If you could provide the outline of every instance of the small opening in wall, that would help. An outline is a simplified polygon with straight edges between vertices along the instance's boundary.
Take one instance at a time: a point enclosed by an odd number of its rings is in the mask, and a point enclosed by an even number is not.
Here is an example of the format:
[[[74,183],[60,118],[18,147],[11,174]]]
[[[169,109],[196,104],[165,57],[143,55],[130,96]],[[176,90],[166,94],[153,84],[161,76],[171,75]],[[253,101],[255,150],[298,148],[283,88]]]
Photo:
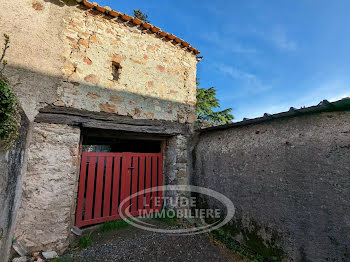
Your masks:
[[[115,62],[112,62],[112,73],[113,79],[114,81],[118,81],[120,76],[121,70],[122,68],[119,63]]]

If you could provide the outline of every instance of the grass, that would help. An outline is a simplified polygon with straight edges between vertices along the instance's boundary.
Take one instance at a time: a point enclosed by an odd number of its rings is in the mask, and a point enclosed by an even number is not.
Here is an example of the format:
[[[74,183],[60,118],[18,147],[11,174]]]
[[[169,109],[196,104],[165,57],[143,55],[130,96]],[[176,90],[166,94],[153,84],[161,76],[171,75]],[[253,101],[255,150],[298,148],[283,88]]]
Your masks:
[[[178,224],[177,221],[176,216],[174,217],[169,217],[168,214],[167,209],[163,209],[160,213],[154,213],[152,218],[163,223],[169,226],[174,226]]]
[[[280,258],[274,258],[266,259],[261,255],[247,248],[236,241],[229,236],[225,231],[221,229],[218,229],[210,232],[209,233],[210,236],[224,244],[227,248],[237,252],[250,259],[255,262],[262,262],[269,261],[280,262],[283,260]]]
[[[78,241],[76,247],[78,247],[82,249],[83,249],[87,248],[91,246],[93,242],[92,235],[93,231],[89,232],[86,236],[81,237]]]
[[[118,220],[110,221],[108,221],[102,224],[102,226],[100,228],[100,232],[108,232],[117,230],[128,227],[130,225],[127,222],[122,219]]]

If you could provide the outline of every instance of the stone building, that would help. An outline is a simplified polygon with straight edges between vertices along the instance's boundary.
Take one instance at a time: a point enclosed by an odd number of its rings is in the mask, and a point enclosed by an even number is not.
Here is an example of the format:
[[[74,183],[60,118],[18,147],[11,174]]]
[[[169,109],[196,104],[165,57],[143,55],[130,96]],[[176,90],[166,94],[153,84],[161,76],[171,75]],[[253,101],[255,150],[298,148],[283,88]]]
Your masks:
[[[71,228],[75,225],[82,226],[102,222],[101,218],[115,219],[112,205],[115,194],[104,185],[111,185],[115,190],[114,182],[119,181],[119,202],[125,191],[121,190],[120,173],[138,174],[138,185],[142,185],[140,177],[152,174],[151,184],[192,185],[205,187],[223,194],[233,202],[236,210],[234,219],[222,228],[227,238],[269,259],[286,258],[286,261],[349,261],[350,255],[350,178],[350,98],[331,103],[323,101],[317,106],[299,109],[292,108],[286,112],[195,131],[196,78],[197,50],[181,39],[157,27],[116,11],[86,1],[62,0],[22,0],[14,1],[0,0],[0,32],[10,35],[11,44],[6,56],[9,63],[5,72],[13,87],[22,108],[20,134],[11,151],[0,150],[0,262],[8,260],[13,237],[32,251],[52,249],[61,253],[72,240]],[[129,193],[134,192],[134,181],[131,177],[126,183],[130,189]],[[102,178],[99,183],[91,183],[91,175]],[[203,198],[202,205],[210,207],[213,203]],[[99,197],[104,186],[103,205]],[[99,192],[94,199],[90,192]],[[98,154],[106,156],[101,162]]]
[[[0,245],[0,253],[7,253],[13,236],[32,251],[52,249],[62,251],[69,245],[70,228],[74,225],[81,153],[84,147],[100,145],[106,149],[113,147],[128,152],[161,152],[163,157],[163,169],[165,184],[186,184],[188,179],[188,137],[193,131],[193,124],[196,119],[195,109],[196,97],[196,55],[200,52],[183,40],[162,30],[158,27],[121,13],[86,1],[34,0],[7,1],[1,0],[0,19],[1,32],[10,35],[11,45],[7,53],[8,66],[5,73],[13,85],[24,113],[22,119],[28,127],[21,134],[19,147],[16,152],[21,152],[20,156],[7,152],[1,152],[1,165],[6,171],[4,185],[12,183],[14,193],[9,201],[5,194],[0,196],[0,202],[4,207],[0,220],[5,238]],[[17,177],[15,181],[9,181],[11,176]]]

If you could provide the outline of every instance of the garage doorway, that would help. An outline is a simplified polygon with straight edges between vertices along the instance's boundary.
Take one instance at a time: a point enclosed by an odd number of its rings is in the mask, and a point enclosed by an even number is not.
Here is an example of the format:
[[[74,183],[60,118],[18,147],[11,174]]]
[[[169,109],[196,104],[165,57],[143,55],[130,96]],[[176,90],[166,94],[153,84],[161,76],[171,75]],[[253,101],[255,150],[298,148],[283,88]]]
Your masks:
[[[125,216],[137,216],[145,213],[159,212],[162,208],[162,201],[155,201],[162,198],[162,192],[159,187],[163,185],[163,155],[162,148],[165,142],[164,137],[154,137],[135,134],[119,133],[109,131],[91,130],[84,130],[82,140],[82,152],[75,223],[77,227],[81,227],[101,223],[106,221],[120,219],[122,214]],[[120,206],[123,201],[132,195],[136,195],[136,197],[131,198],[126,205]],[[150,192],[138,192],[152,188]]]

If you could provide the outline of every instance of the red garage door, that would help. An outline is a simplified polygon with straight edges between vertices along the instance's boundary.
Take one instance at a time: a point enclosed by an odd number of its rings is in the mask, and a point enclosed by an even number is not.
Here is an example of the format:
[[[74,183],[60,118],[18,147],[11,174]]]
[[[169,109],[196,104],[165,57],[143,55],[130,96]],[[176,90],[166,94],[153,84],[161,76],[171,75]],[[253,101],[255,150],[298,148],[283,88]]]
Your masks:
[[[76,215],[76,226],[81,227],[121,218],[120,214],[127,208],[128,214],[132,216],[136,216],[144,212],[153,212],[161,210],[161,205],[156,206],[155,200],[157,197],[161,198],[162,191],[156,189],[146,193],[138,193],[136,197],[131,198],[129,204],[121,206],[123,200],[136,193],[145,189],[162,186],[162,153],[105,153],[83,152],[82,157],[79,183],[78,196]]]

